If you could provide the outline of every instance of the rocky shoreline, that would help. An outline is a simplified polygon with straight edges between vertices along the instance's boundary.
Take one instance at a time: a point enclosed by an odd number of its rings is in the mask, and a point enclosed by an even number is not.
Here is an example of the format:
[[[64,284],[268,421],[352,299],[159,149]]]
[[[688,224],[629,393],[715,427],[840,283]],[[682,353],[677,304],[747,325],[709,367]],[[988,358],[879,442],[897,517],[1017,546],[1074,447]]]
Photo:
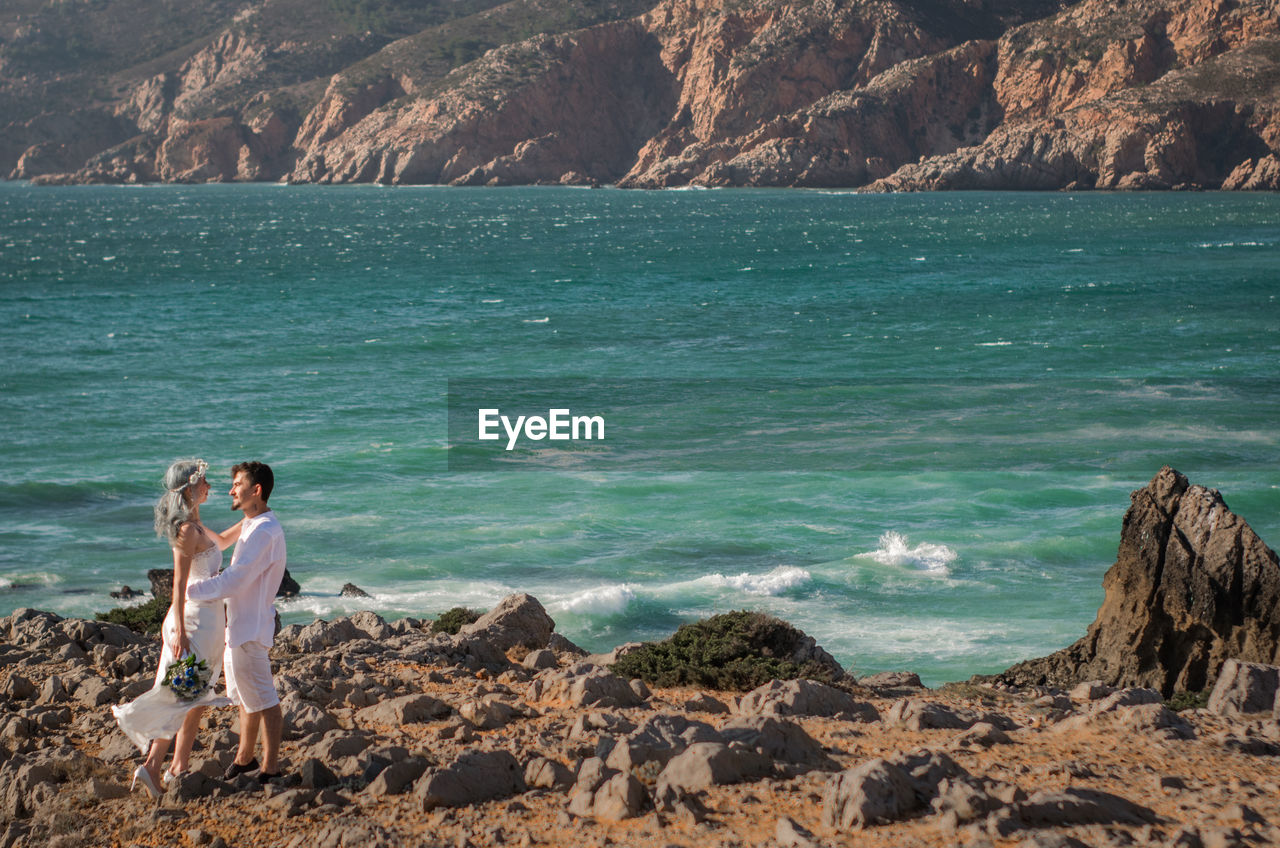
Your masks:
[[[1113,678],[1039,683],[997,677],[927,689],[906,671],[856,678],[835,665],[827,682],[775,679],[744,693],[652,685],[614,673],[633,646],[589,656],[560,635],[536,598],[515,594],[455,634],[431,632],[431,623],[407,618],[388,623],[372,612],[283,628],[271,653],[286,715],[285,777],[263,787],[247,776],[229,784],[219,777],[234,752],[234,710],[206,713],[191,772],[174,782],[158,805],[123,783],[139,755],[115,726],[108,707],[150,688],[160,644],[119,625],[20,609],[0,623],[0,846],[273,845],[326,848],[414,845],[687,846],[1153,846],[1217,848],[1280,844],[1280,668],[1255,636],[1205,667],[1204,691],[1165,693],[1124,679],[1149,671],[1141,654],[1129,665],[1084,657],[1075,673],[1106,672]],[[1187,584],[1211,590],[1226,573],[1225,604],[1241,601],[1231,616],[1209,611],[1230,644],[1245,617],[1274,626],[1276,609],[1256,610],[1235,571],[1215,571],[1217,542],[1248,529],[1217,496],[1167,468],[1135,495],[1099,619],[1081,643],[1126,645],[1107,608],[1125,599],[1156,597],[1144,621],[1160,623],[1184,561]],[[1225,546],[1224,561],[1270,585],[1278,572],[1274,551]],[[1215,639],[1191,615],[1171,619],[1205,647],[1188,655],[1216,658]],[[812,640],[800,640],[795,659],[831,660]],[[1154,546],[1142,515],[1175,527]],[[1145,583],[1131,579],[1135,561],[1158,567]],[[1081,651],[1074,645],[1050,665],[1061,671]],[[1179,630],[1152,625],[1140,632],[1160,632],[1168,646]],[[1154,656],[1185,669],[1167,646]],[[1145,540],[1129,557],[1125,539]]]

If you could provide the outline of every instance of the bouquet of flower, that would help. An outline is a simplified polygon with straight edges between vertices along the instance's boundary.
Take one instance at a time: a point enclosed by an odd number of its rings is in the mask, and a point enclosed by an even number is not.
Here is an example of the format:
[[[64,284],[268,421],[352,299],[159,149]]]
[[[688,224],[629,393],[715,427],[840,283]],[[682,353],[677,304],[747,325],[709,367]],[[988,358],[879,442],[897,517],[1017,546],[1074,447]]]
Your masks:
[[[209,688],[211,675],[205,660],[199,659],[192,653],[188,653],[167,667],[162,683],[175,693],[182,701],[192,701],[198,698]]]

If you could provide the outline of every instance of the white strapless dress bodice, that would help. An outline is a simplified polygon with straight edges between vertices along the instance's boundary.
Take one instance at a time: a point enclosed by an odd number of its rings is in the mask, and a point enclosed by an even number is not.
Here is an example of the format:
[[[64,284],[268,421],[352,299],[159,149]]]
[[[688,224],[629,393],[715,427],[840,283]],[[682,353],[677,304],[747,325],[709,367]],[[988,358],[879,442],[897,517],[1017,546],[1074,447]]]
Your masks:
[[[184,605],[184,620],[191,651],[199,658],[206,661],[211,673],[211,685],[201,698],[185,702],[161,683],[169,665],[177,659],[170,648],[176,633],[176,623],[172,606],[162,627],[163,647],[153,687],[130,703],[113,707],[113,712],[122,731],[145,753],[153,739],[173,737],[180,728],[189,710],[201,706],[220,706],[230,704],[228,699],[215,693],[223,661],[226,620],[224,603],[221,599],[203,602],[186,599]],[[222,553],[215,544],[193,556],[188,580],[200,580],[216,576],[221,569]]]

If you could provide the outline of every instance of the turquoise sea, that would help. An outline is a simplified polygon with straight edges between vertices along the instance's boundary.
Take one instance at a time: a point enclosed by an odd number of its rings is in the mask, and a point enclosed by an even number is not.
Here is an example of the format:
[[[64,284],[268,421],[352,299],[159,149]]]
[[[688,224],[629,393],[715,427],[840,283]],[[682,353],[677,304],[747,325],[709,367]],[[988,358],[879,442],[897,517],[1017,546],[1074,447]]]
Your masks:
[[[277,470],[276,508],[303,596],[281,605],[286,623],[371,608],[388,617],[433,615],[458,604],[484,608],[513,590],[536,594],[568,637],[591,649],[666,635],[682,622],[736,608],[766,609],[805,629],[857,673],[910,668],[934,684],[1000,668],[1072,643],[1094,618],[1130,494],[1166,463],[1217,489],[1273,547],[1280,536],[1280,196],[1208,193],[863,195],[843,192],[748,190],[645,192],[556,188],[469,189],[250,185],[44,188],[0,182],[0,614],[28,605],[83,616],[115,606],[107,593],[171,562],[149,516],[166,463],[185,454],[207,458],[220,482],[233,462],[259,457]],[[609,410],[604,455],[526,449],[471,467],[472,449],[449,441],[449,397],[477,384],[532,408],[565,395]],[[202,513],[214,527],[234,520],[220,487]],[[375,595],[371,602],[338,597],[349,580]]]

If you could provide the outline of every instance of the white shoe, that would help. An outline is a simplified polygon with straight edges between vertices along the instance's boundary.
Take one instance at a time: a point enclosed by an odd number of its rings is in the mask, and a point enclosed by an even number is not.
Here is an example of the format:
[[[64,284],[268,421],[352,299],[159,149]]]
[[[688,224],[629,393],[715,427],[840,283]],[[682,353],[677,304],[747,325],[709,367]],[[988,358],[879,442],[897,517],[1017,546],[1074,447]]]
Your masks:
[[[167,786],[186,772],[176,774],[166,768],[162,775],[162,784]]]
[[[133,779],[130,786],[130,792],[134,790],[140,780],[144,787],[153,799],[159,799],[162,793],[156,786],[153,779],[144,766],[140,766],[133,772]]]

